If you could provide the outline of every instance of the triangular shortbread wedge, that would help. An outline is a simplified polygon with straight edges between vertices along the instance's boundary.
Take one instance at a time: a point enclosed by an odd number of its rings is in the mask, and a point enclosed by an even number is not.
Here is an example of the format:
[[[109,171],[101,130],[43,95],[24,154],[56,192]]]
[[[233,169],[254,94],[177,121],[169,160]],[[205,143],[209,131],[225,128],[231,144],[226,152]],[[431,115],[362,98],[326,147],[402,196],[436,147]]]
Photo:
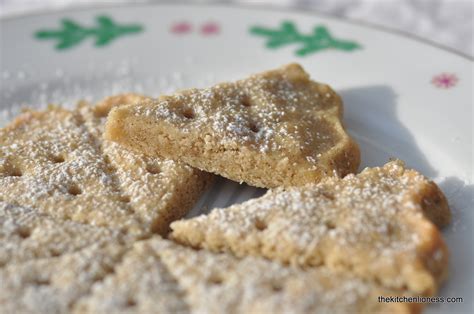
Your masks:
[[[294,186],[317,181],[326,176],[335,173],[342,176],[357,170],[360,158],[358,146],[348,135],[341,124],[342,106],[340,97],[327,85],[311,81],[308,74],[297,64],[291,64],[278,69],[254,75],[234,83],[222,83],[210,88],[184,90],[173,95],[143,102],[137,105],[121,106],[111,111],[108,118],[105,135],[109,139],[151,156],[160,156],[183,161],[194,167],[226,177],[232,180],[260,187]]]
[[[162,235],[169,230],[169,223],[185,215],[212,180],[213,175],[192,168],[182,163],[155,157],[151,157],[131,152],[118,144],[107,140],[100,140],[101,150],[111,166],[115,169],[120,189],[133,200],[133,211],[151,221],[156,220],[157,213],[149,210],[152,208],[160,209],[159,219],[152,228]],[[135,104],[149,98],[144,96],[129,93],[109,97],[92,107],[85,103],[79,104],[78,109],[84,119],[84,123],[92,134],[98,138],[102,138],[105,126],[105,119],[112,108],[128,104]],[[137,182],[145,182],[138,186]]]
[[[278,263],[255,257],[247,257],[241,260],[228,254],[218,254],[206,251],[196,251],[156,237],[135,244],[133,249],[123,259],[122,263],[115,269],[114,274],[94,286],[89,295],[82,298],[73,309],[77,313],[148,313],[152,312],[167,313],[273,313],[383,313],[414,313],[420,306],[396,303],[378,303],[378,296],[396,296],[401,294],[394,291],[385,289],[372,282],[366,282],[350,274],[338,274],[327,269],[303,270],[293,267],[284,266]]]
[[[16,264],[30,260],[61,256],[67,254],[83,249],[94,244],[102,244],[111,242],[124,243],[134,240],[130,237],[125,235],[116,230],[77,223],[73,221],[66,221],[55,219],[45,214],[40,213],[36,210],[31,208],[12,205],[4,202],[0,202],[0,268],[7,265]]]
[[[437,186],[414,170],[407,170],[401,161],[393,161],[380,168],[369,168],[357,175],[349,175],[342,179],[329,178],[316,185],[309,185],[286,190],[278,189],[270,191],[262,197],[223,209],[214,209],[210,214],[171,223],[171,238],[187,245],[218,251],[231,251],[238,256],[255,255],[303,266],[317,266],[324,265],[335,270],[350,270],[359,276],[375,280],[390,288],[408,289],[417,293],[434,294],[447,271],[448,251],[437,227],[448,223],[450,214],[446,199]]]
[[[85,115],[84,111],[94,111],[82,105],[81,111],[74,111],[53,107],[41,112],[26,111],[6,128],[0,130],[0,199],[8,203],[33,207],[41,213],[46,213],[56,218],[101,226],[112,227],[138,235],[153,232],[166,233],[169,222],[184,215],[208,184],[210,175],[178,162],[156,158],[148,158],[104,142],[100,129],[100,109],[96,115]],[[113,98],[99,104],[98,108],[108,107],[106,102],[115,103]]]
[[[157,237],[150,240],[137,242],[125,255],[120,264],[116,266],[113,273],[102,281],[94,285],[89,294],[81,298],[74,307],[72,313],[145,313],[187,313],[191,312],[184,298],[184,292],[174,277],[160,259],[159,252],[152,249],[148,243],[156,243],[168,242]]]
[[[76,252],[55,257],[31,260],[16,264],[12,263],[0,269],[0,313],[33,313],[37,314],[64,313],[69,313],[72,307],[81,297],[89,292],[94,284],[113,272],[115,265],[119,264],[123,256],[127,250],[127,246],[117,243],[105,243],[95,244]]]

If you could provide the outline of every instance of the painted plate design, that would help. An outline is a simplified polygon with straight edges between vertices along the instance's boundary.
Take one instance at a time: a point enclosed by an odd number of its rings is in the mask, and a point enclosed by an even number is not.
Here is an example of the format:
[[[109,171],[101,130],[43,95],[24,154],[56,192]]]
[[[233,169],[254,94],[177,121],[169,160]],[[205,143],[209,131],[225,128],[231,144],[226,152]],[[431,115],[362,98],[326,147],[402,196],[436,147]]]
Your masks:
[[[82,9],[8,18],[0,22],[1,53],[0,58],[0,125],[4,125],[24,107],[43,108],[50,102],[73,107],[79,99],[96,100],[115,93],[137,92],[155,96],[188,87],[203,87],[218,82],[242,78],[250,74],[293,62],[300,62],[315,80],[328,83],[338,91],[345,103],[345,123],[351,135],[360,143],[362,154],[362,167],[382,165],[391,158],[399,158],[437,182],[448,197],[453,211],[453,223],[443,232],[451,252],[450,276],[439,295],[446,297],[463,297],[463,303],[429,305],[426,313],[467,312],[472,309],[473,265],[472,245],[474,185],[473,181],[472,60],[404,36],[362,25],[314,14],[262,9],[219,6],[159,5],[138,5]],[[213,187],[193,210],[191,216],[216,207],[228,206],[261,195],[265,191],[219,178]]]

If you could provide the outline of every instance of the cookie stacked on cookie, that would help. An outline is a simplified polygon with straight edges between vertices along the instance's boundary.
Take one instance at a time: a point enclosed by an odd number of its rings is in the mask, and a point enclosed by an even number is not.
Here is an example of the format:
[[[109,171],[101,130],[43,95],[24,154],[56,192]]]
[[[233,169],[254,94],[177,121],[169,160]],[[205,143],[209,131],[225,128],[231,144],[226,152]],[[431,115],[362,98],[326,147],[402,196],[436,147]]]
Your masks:
[[[110,98],[100,103],[95,108],[82,102],[77,110],[68,110],[53,106],[44,112],[26,111],[8,126],[0,131],[0,188],[2,201],[18,205],[33,207],[39,212],[60,219],[100,226],[112,227],[141,237],[154,232],[165,234],[170,221],[182,217],[198,198],[212,177],[208,174],[179,162],[149,157],[134,153],[102,138],[102,131],[107,111],[116,105],[131,103],[144,97],[130,95],[126,97]]]
[[[422,306],[414,303],[379,303],[378,296],[433,296],[447,275],[448,250],[438,229],[450,222],[450,213],[445,197],[436,185],[414,170],[407,169],[399,160],[355,174],[360,162],[359,148],[343,128],[341,99],[329,86],[312,81],[300,65],[292,64],[232,83],[222,83],[210,88],[186,90],[156,99],[130,94],[111,97],[93,106],[82,101],[74,111],[53,107],[43,112],[26,112],[0,132],[0,310],[7,312],[60,312],[83,313],[125,312],[138,313],[299,313],[356,312],[412,313],[421,311]],[[193,218],[178,220],[186,214],[212,180],[213,174],[258,187],[272,188],[264,196]]]

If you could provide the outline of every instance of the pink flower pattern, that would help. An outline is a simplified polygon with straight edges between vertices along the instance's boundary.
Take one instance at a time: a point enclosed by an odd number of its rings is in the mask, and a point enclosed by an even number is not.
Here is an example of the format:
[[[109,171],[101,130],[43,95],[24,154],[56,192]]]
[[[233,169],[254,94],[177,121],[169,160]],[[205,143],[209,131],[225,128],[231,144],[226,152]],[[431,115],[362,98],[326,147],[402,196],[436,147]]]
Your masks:
[[[191,24],[186,22],[180,22],[173,24],[170,30],[172,33],[177,34],[183,34],[191,32],[192,28]]]
[[[431,83],[435,86],[442,89],[448,89],[454,87],[457,83],[459,79],[458,78],[455,74],[449,73],[442,73],[438,75],[437,75],[432,78]]]
[[[186,34],[193,32],[193,25],[190,23],[186,21],[181,21],[171,25],[170,32],[177,35]],[[214,35],[218,34],[220,31],[220,27],[218,23],[212,22],[206,22],[199,27],[199,31],[203,36]]]
[[[204,35],[210,35],[217,34],[219,31],[219,25],[215,23],[211,22],[209,22],[201,26],[201,33]]]

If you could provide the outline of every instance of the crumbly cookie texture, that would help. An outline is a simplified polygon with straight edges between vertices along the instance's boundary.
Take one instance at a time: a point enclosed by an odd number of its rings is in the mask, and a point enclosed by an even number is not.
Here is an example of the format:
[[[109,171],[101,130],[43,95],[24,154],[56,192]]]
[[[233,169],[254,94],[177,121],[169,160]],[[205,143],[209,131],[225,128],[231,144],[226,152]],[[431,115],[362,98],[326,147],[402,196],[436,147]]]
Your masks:
[[[0,202],[0,268],[9,265],[16,264],[30,260],[53,257],[55,257],[81,250],[94,244],[102,245],[109,242],[126,243],[134,239],[115,230],[78,223],[72,221],[66,221],[55,219],[45,214],[38,213],[35,209],[8,204],[4,202]]]
[[[144,95],[133,93],[126,93],[122,94],[119,94],[107,97],[95,104],[92,110],[95,116],[99,118],[106,118],[112,108],[125,105],[130,105],[137,104],[144,101],[153,99],[152,98]]]
[[[88,295],[81,298],[74,307],[73,313],[180,313],[187,313],[191,312],[185,300],[184,292],[174,277],[160,259],[159,250],[153,250],[149,243],[161,243],[165,241],[157,237],[150,240],[136,242],[131,250],[126,253],[120,264],[115,267],[114,273],[109,276],[99,283],[95,284]],[[210,302],[219,302],[215,300]]]
[[[396,291],[385,289],[374,283],[365,281],[348,273],[337,273],[325,268],[305,270],[256,257],[236,258],[228,254],[217,254],[204,250],[198,251],[162,241],[150,241],[148,245],[156,252],[185,292],[185,299],[194,313],[333,313],[415,313],[420,309],[418,305],[378,303],[378,296],[399,295]]]
[[[125,245],[113,242],[109,244],[97,243],[79,251],[57,257],[45,258],[26,261],[18,264],[12,263],[0,269],[0,313],[69,313],[73,305],[84,295],[88,294],[94,284],[113,272],[114,266],[120,262],[127,249]]]
[[[161,234],[168,232],[170,223],[186,214],[192,207],[213,179],[213,175],[200,171],[181,162],[146,156],[128,150],[116,143],[106,140],[100,141],[101,150],[115,171],[120,189],[129,196],[135,212],[151,221],[155,221],[151,228]],[[105,118],[112,108],[126,104],[133,104],[150,98],[135,94],[123,94],[106,98],[93,107],[83,103],[79,104],[78,108],[90,133],[98,138],[102,138],[105,125]],[[160,218],[156,220],[157,213],[150,211],[150,208],[159,209]],[[147,184],[136,184],[143,181]]]
[[[306,271],[260,258],[248,257],[241,260],[227,254],[218,254],[206,251],[196,251],[156,237],[135,244],[133,249],[128,252],[112,274],[100,283],[95,284],[90,293],[79,300],[72,310],[77,313],[102,313],[106,312],[121,313],[129,312],[140,313],[158,312],[163,313],[326,313],[360,312],[407,313],[418,311],[419,307],[403,304],[378,303],[377,296],[398,295],[396,292],[382,288],[374,283],[366,282],[354,276],[346,274],[337,274],[327,269],[319,269]]]
[[[255,255],[301,266],[324,266],[337,270],[349,270],[364,278],[376,280],[386,287],[398,289],[407,289],[419,294],[433,294],[446,275],[448,262],[448,252],[437,226],[443,226],[449,222],[450,213],[445,197],[435,184],[413,170],[407,170],[401,161],[393,161],[380,168],[368,168],[358,175],[349,175],[342,179],[329,178],[315,185],[272,190],[262,197],[223,209],[214,209],[210,214],[171,223],[172,238],[186,245],[217,251],[231,251],[238,256]]]
[[[342,106],[340,97],[327,85],[311,81],[308,74],[298,64],[291,64],[278,69],[254,75],[234,83],[222,83],[210,88],[186,90],[173,95],[142,102],[136,105],[122,106],[113,109],[108,116],[105,134],[106,138],[151,156],[161,156],[185,162],[194,167],[226,177],[232,180],[260,187],[296,186],[314,182],[334,173],[342,176],[356,171],[360,161],[359,147],[348,135],[341,124]]]
[[[121,104],[115,97],[107,99],[95,108],[83,104],[75,111],[52,107],[42,112],[27,111],[5,128],[0,130],[0,199],[8,203],[33,207],[40,213],[46,213],[55,218],[115,228],[137,235],[145,235],[151,232],[167,233],[169,222],[184,215],[198,198],[211,179],[210,175],[175,161],[146,157],[126,150],[113,143],[102,140],[102,133],[105,108]],[[127,100],[126,96],[121,96],[122,100]]]

